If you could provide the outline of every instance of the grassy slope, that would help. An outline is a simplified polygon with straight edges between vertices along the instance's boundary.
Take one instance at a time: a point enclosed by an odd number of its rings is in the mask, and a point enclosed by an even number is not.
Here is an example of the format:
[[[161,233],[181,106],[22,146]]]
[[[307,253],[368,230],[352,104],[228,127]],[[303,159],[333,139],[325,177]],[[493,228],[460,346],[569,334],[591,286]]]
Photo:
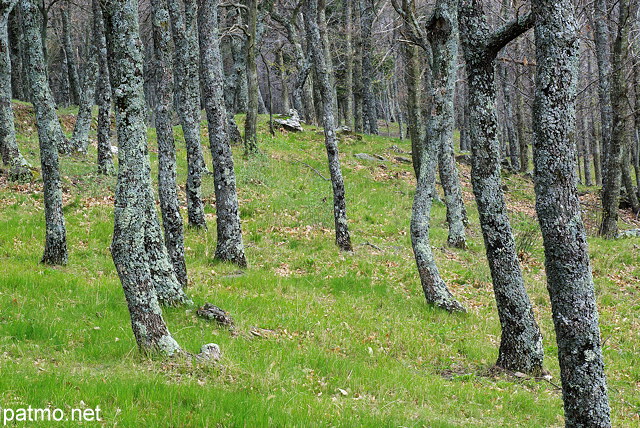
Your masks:
[[[359,161],[352,154],[365,151],[393,158],[392,143],[409,151],[409,143],[383,137],[344,141],[340,147],[355,254],[340,254],[333,245],[330,185],[299,160],[328,175],[322,137],[312,126],[303,135],[279,134],[272,139],[261,122],[260,146],[266,155],[254,160],[242,160],[239,147],[235,151],[244,235],[251,267],[240,277],[233,266],[213,263],[215,220],[211,175],[203,179],[210,231],[204,233],[186,230],[187,260],[191,283],[189,293],[197,303],[211,302],[229,310],[237,322],[237,337],[195,317],[192,309],[167,309],[164,316],[177,340],[189,351],[197,351],[202,343],[217,342],[223,350],[222,367],[213,368],[144,359],[137,354],[120,285],[109,254],[114,180],[95,175],[95,142],[88,158],[62,158],[70,259],[66,268],[39,266],[44,236],[41,183],[18,186],[0,182],[0,391],[0,407],[64,407],[101,406],[106,425],[138,426],[563,426],[556,351],[544,274],[541,240],[533,213],[532,183],[518,177],[506,177],[513,224],[523,253],[525,277],[545,339],[546,365],[554,376],[551,382],[492,373],[488,370],[497,357],[499,327],[476,211],[471,199],[468,168],[461,166],[471,225],[468,251],[446,248],[445,209],[437,203],[434,210],[432,242],[444,279],[470,310],[468,315],[450,315],[425,305],[415,269],[407,231],[414,185],[410,164]],[[589,238],[601,314],[614,426],[632,426],[639,421],[640,357],[640,275],[637,238],[612,242]],[[21,150],[34,165],[39,165],[36,130],[23,104],[17,113]],[[185,181],[185,148],[179,140],[179,180]],[[151,130],[151,158],[156,172],[155,138]],[[249,333],[252,327],[274,330],[257,337]]]

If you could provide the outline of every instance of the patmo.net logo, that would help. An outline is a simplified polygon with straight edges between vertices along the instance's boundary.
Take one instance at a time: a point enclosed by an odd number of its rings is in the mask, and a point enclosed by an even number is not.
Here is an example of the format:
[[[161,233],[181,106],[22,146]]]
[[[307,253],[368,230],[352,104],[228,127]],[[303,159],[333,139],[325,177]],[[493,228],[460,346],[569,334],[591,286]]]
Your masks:
[[[66,421],[85,422],[98,422],[102,420],[100,416],[101,409],[97,405],[95,409],[87,408],[81,409],[77,408],[71,409],[67,412],[59,408],[33,408],[29,406],[25,408],[0,408],[2,417],[2,422],[3,426],[17,422],[61,422]]]

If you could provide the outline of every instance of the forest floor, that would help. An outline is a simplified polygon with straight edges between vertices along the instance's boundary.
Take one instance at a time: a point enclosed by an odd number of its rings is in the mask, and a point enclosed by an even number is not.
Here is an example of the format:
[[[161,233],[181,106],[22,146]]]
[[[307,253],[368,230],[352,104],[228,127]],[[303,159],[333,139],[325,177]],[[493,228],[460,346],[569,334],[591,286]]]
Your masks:
[[[470,221],[467,251],[446,247],[445,206],[434,204],[432,243],[442,276],[469,313],[455,316],[426,305],[419,283],[408,232],[415,183],[411,165],[394,159],[398,156],[409,158],[410,142],[384,137],[343,138],[340,147],[354,253],[340,253],[334,245],[331,185],[320,176],[328,177],[323,137],[316,127],[306,126],[306,132],[268,134],[265,118],[261,116],[259,146],[264,154],[249,160],[242,159],[242,147],[234,148],[243,232],[250,267],[245,270],[212,261],[215,245],[215,213],[212,175],[204,176],[203,187],[209,231],[186,230],[186,253],[190,284],[187,292],[198,306],[208,301],[227,310],[237,322],[234,334],[195,316],[195,307],[164,309],[165,319],[176,340],[189,352],[198,352],[202,343],[219,343],[223,356],[217,367],[145,358],[137,352],[121,287],[109,251],[113,222],[113,193],[115,178],[96,175],[95,130],[88,157],[60,157],[70,257],[66,267],[50,267],[39,264],[44,242],[43,196],[40,176],[32,184],[0,184],[0,407],[99,408],[104,426],[331,426],[410,427],[499,426],[560,427],[564,425],[557,354],[544,271],[542,241],[535,216],[532,180],[518,175],[504,175],[509,208],[528,291],[544,335],[545,363],[552,380],[494,370],[500,331],[476,209],[469,182],[469,167],[459,164]],[[597,188],[582,188],[596,288],[614,426],[639,426],[640,418],[640,239],[607,241],[593,236],[597,219]],[[20,147],[32,165],[39,167],[37,132],[27,104],[16,104]],[[186,169],[184,141],[177,126],[179,181],[184,191]],[[149,131],[153,178],[158,170],[154,129]],[[365,161],[353,156],[358,152],[384,156],[387,161]],[[624,212],[621,229],[640,227],[633,217]],[[68,132],[73,123],[72,110],[60,112]],[[211,169],[209,150],[205,148],[207,163]]]

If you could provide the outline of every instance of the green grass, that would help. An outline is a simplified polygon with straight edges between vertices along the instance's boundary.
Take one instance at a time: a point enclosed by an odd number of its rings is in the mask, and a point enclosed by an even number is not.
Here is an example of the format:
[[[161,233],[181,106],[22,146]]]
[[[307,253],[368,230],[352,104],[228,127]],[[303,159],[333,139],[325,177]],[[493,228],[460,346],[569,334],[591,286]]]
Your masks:
[[[99,177],[95,172],[95,142],[87,158],[61,157],[70,258],[66,268],[39,265],[45,236],[40,182],[21,186],[6,184],[0,188],[0,407],[101,407],[105,426],[364,426],[379,427],[530,426],[563,426],[557,357],[544,274],[542,243],[533,213],[532,182],[515,175],[505,178],[516,237],[526,252],[522,268],[545,339],[546,365],[553,376],[552,383],[489,372],[496,358],[500,330],[475,207],[471,198],[468,167],[461,167],[470,220],[468,251],[446,248],[445,208],[434,204],[432,242],[442,275],[470,312],[465,315],[450,315],[425,304],[413,260],[408,229],[414,186],[410,164],[359,161],[352,154],[365,152],[393,158],[392,144],[410,151],[409,142],[379,136],[343,141],[340,146],[354,254],[340,253],[334,245],[331,186],[301,161],[328,175],[322,137],[313,126],[304,133],[268,135],[265,118],[261,117],[259,146],[264,155],[245,161],[240,147],[234,148],[243,229],[250,267],[239,277],[234,266],[214,262],[215,216],[212,176],[204,176],[203,193],[207,206],[208,232],[186,229],[186,253],[190,279],[189,294],[198,305],[209,301],[229,311],[237,322],[237,336],[195,316],[193,308],[165,309],[165,318],[175,338],[188,351],[197,352],[203,343],[218,342],[224,355],[219,367],[143,358],[137,353],[120,284],[110,256],[114,178]],[[614,426],[637,425],[640,409],[640,348],[638,240],[607,241],[589,237],[599,303]],[[36,129],[25,113],[18,115],[21,149],[32,164],[39,165]],[[177,127],[179,182],[184,186],[186,171],[184,142]],[[150,129],[150,148],[154,177],[157,170],[155,135]],[[274,330],[263,338],[250,335],[251,327]],[[209,151],[204,152],[211,169]]]

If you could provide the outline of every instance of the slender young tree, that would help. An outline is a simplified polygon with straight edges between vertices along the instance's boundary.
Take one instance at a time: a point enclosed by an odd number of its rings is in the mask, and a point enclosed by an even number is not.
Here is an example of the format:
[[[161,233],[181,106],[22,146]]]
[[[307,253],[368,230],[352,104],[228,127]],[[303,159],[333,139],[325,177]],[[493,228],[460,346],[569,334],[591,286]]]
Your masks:
[[[97,90],[98,115],[97,120],[97,154],[98,174],[111,175],[115,173],[115,170],[111,148],[111,89],[109,81],[109,74],[106,42],[102,12],[99,2],[101,0],[92,0],[92,6],[94,17],[94,38],[96,45],[98,67]]]
[[[68,80],[71,98],[71,103],[75,105],[80,105],[81,101],[81,93],[80,82],[76,57],[73,47],[71,36],[70,13],[69,14],[70,5],[68,1],[60,8],[61,13],[63,48],[67,70]],[[43,38],[43,43],[46,43],[46,38]]]
[[[361,50],[361,74],[362,104],[364,128],[363,132],[378,135],[377,113],[374,93],[373,90],[373,76],[374,70],[372,62],[373,46],[372,34],[375,15],[375,4],[374,0],[357,0],[360,8]]]
[[[334,110],[333,106],[334,100],[324,56],[326,51],[323,49],[318,20],[322,16],[318,10],[318,0],[308,0],[304,7],[304,20],[312,55],[312,59],[320,86],[323,108],[323,120],[325,140],[325,145],[327,152],[333,192],[334,217],[336,233],[336,244],[342,251],[351,251],[352,249],[346,213],[345,190],[340,164],[335,128]]]
[[[259,95],[257,64],[257,32],[258,10],[258,0],[247,0],[247,54],[246,59],[248,91],[248,102],[244,130],[244,136],[245,156],[253,155],[258,152],[257,141],[257,122]]]
[[[183,222],[181,216],[177,191],[176,172],[176,159],[175,144],[171,119],[173,99],[171,85],[173,78],[171,67],[171,46],[170,21],[169,15],[165,0],[151,0],[154,53],[155,89],[157,99],[155,106],[155,120],[158,148],[158,189],[164,233],[164,240],[176,277],[183,287],[187,285],[187,273],[184,252],[184,243]]]
[[[98,74],[98,51],[95,39],[95,31],[92,31],[94,37],[88,37],[89,43],[89,55],[86,66],[84,77],[83,86],[80,93],[79,109],[70,144],[73,151],[86,154],[89,143],[89,134],[92,118],[92,110],[95,100],[95,93]]]
[[[199,30],[200,56],[201,63],[200,68],[204,99],[208,122],[210,146],[214,167],[214,184],[216,200],[217,224],[217,242],[215,254],[215,258],[224,261],[228,261],[243,267],[247,266],[242,236],[233,158],[225,123],[227,115],[225,110],[223,82],[222,59],[218,37],[218,12],[219,0],[199,0],[198,26]]]
[[[573,14],[574,6],[570,0],[532,0],[532,7],[536,20],[535,32],[537,69],[533,127],[533,150],[536,209],[544,241],[545,255],[545,266],[558,347],[566,423],[566,427],[610,427],[611,423],[600,338],[597,309],[585,231],[581,216],[577,187],[575,148],[572,138],[575,128],[575,97],[578,66],[578,38],[577,23]]]
[[[27,60],[27,74],[31,89],[32,101],[35,109],[38,132],[42,173],[44,185],[44,197],[46,228],[46,241],[42,263],[57,265],[65,265],[68,259],[65,221],[63,211],[62,191],[60,177],[58,158],[58,149],[62,144],[64,138],[56,112],[53,97],[48,82],[40,35],[40,14],[33,0],[21,0],[20,4]]]
[[[533,26],[533,17],[530,13],[519,17],[494,31],[490,31],[481,2],[477,0],[459,0],[459,15],[462,43],[467,72],[470,136],[472,155],[472,166],[471,179],[479,214],[502,331],[497,367],[529,373],[542,371],[543,356],[542,336],[534,317],[531,303],[525,289],[522,273],[516,253],[514,240],[502,191],[500,173],[501,149],[497,134],[495,71],[497,53],[508,43]]]
[[[168,0],[167,4],[170,15],[173,40],[175,45],[174,66],[176,78],[176,89],[177,107],[186,145],[188,170],[186,188],[188,222],[191,227],[198,228],[206,228],[204,209],[201,192],[201,177],[205,167],[200,135],[200,124],[201,120],[200,105],[199,59],[197,33],[197,5],[196,0]]]
[[[448,289],[438,270],[431,248],[429,236],[432,203],[435,193],[436,169],[442,140],[452,136],[453,120],[453,87],[455,83],[455,73],[450,66],[451,56],[456,59],[457,48],[452,49],[451,43],[457,45],[457,41],[451,41],[456,37],[457,21],[457,6],[455,1],[444,1],[436,2],[434,13],[427,26],[433,49],[433,81],[434,107],[426,126],[422,123],[423,118],[419,93],[421,88],[420,69],[416,47],[407,45],[403,48],[407,67],[408,104],[410,129],[417,182],[412,211],[410,228],[413,251],[426,301],[450,312],[464,312],[465,308],[455,298]],[[420,44],[426,43],[415,24],[415,3],[405,0],[400,4],[394,0],[394,6],[402,17],[404,30],[410,38],[416,38]]]
[[[11,78],[12,74],[9,47],[8,27],[9,15],[16,4],[18,0],[1,0],[0,3],[0,153],[3,162],[9,169],[9,176],[10,180],[21,181],[27,181],[31,179],[32,175],[29,164],[20,152],[16,138],[14,116],[11,102],[12,96],[12,85]]]
[[[141,349],[157,349],[168,354],[176,352],[179,348],[168,332],[164,324],[158,302],[170,305],[190,303],[174,273],[164,244],[156,210],[150,174],[150,164],[146,139],[145,104],[143,88],[143,65],[137,13],[137,0],[109,0],[101,3],[104,15],[111,84],[113,91],[116,115],[119,159],[118,177],[115,195],[114,232],[111,248],[112,256],[128,302],[135,336]]]

